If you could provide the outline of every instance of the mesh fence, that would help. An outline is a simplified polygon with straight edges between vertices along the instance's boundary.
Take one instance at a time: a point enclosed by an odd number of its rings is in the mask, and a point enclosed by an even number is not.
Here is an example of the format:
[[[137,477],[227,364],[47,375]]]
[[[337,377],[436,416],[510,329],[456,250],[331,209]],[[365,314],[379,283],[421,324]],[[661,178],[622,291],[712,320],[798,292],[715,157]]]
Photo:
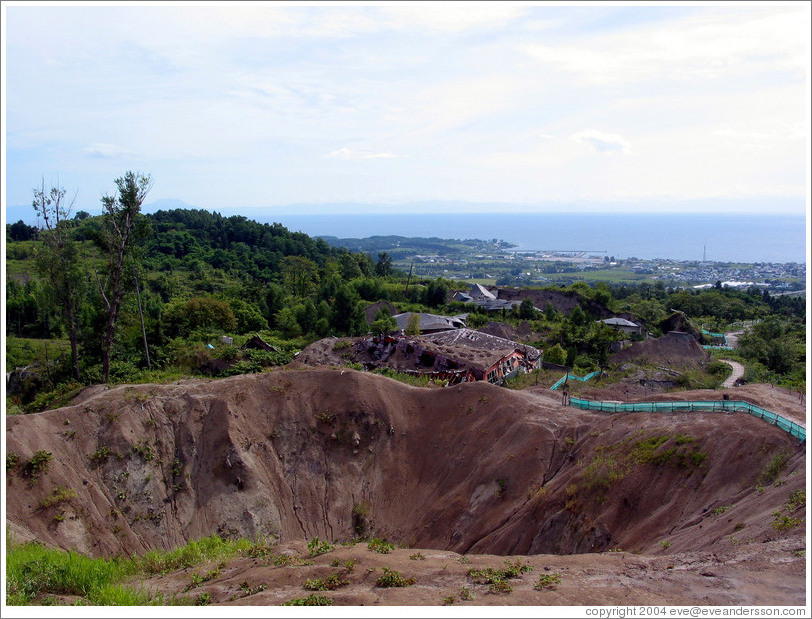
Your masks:
[[[579,377],[571,374],[567,374],[550,387],[551,390],[555,390],[557,389],[568,380],[576,380],[584,382],[589,380],[594,377],[599,375],[601,371],[595,371],[583,377]]]
[[[744,412],[752,415],[780,428],[801,441],[805,441],[805,428],[793,422],[778,414],[747,402],[728,400],[706,401],[656,402],[641,402],[629,403],[594,401],[576,398],[570,398],[570,405],[582,409],[613,413],[620,412],[646,412],[653,413],[698,412]]]

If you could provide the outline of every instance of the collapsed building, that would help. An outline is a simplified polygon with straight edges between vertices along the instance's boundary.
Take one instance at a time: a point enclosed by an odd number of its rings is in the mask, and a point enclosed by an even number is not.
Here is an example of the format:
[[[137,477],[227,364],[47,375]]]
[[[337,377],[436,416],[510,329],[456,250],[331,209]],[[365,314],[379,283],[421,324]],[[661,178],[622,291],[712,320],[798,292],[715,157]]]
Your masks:
[[[369,370],[384,367],[392,368],[398,371],[446,381],[450,384],[484,380],[498,385],[520,372],[531,371],[540,365],[542,352],[535,347],[466,328],[460,328],[415,336],[397,335],[378,336],[362,340],[357,346],[355,358]]]

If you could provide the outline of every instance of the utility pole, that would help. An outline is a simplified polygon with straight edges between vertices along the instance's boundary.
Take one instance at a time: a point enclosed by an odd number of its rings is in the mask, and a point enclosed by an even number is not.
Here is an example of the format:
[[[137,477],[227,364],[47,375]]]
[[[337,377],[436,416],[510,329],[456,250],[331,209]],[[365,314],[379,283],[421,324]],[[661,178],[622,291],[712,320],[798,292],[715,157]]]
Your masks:
[[[410,269],[407,281],[405,292],[406,295],[408,295],[408,289],[409,287],[412,274],[413,266],[413,261],[410,265]]]

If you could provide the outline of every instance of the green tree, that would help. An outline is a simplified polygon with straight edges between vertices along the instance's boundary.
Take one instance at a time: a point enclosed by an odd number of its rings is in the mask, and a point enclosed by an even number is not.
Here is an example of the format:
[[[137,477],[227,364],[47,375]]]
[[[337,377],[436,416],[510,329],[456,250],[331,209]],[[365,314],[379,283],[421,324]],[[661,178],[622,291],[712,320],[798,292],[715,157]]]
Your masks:
[[[388,252],[378,253],[378,260],[375,266],[375,275],[382,277],[386,277],[391,274],[392,266],[392,258]]]
[[[525,320],[532,320],[535,316],[535,307],[533,301],[529,298],[525,298],[521,303],[518,309],[518,318]]]
[[[101,344],[102,368],[102,380],[108,383],[110,372],[110,358],[116,332],[116,327],[122,302],[131,285],[131,278],[134,271],[134,251],[137,245],[147,234],[147,226],[140,211],[144,200],[152,186],[151,176],[129,171],[124,176],[116,179],[117,195],[107,195],[102,198],[102,227],[97,240],[106,257],[106,266],[103,279],[99,282],[105,317],[105,322]]]
[[[319,318],[317,309],[312,300],[307,298],[303,303],[297,304],[294,309],[296,319],[301,329],[302,333],[313,333]]]
[[[555,320],[557,316],[557,311],[551,301],[547,301],[545,308],[545,319],[551,322]]]
[[[405,334],[413,336],[420,335],[421,331],[420,324],[420,317],[419,313],[412,313],[407,320],[407,324],[405,330]]]
[[[43,179],[41,188],[34,189],[33,207],[44,226],[38,237],[42,242],[36,257],[36,267],[38,272],[51,286],[56,304],[61,311],[66,325],[70,343],[73,375],[76,380],[80,380],[78,317],[78,308],[81,303],[84,284],[84,273],[78,257],[77,245],[72,236],[72,227],[69,218],[73,200],[69,205],[65,201],[65,190],[60,187],[51,187],[47,190]]]
[[[345,283],[337,289],[332,307],[330,323],[334,330],[340,333],[348,335],[359,335],[366,327],[366,323],[363,310],[361,306],[360,298],[355,289]]]
[[[371,326],[372,333],[376,335],[384,335],[397,329],[397,323],[387,308],[383,308],[378,311]]]
[[[39,230],[34,226],[29,226],[20,220],[13,224],[8,224],[7,227],[9,237],[13,241],[23,241],[32,240],[36,238]],[[38,190],[35,190],[35,195],[36,193]]]
[[[277,312],[274,321],[278,329],[282,331],[285,338],[292,338],[300,336],[302,334],[302,330],[296,318],[296,314],[293,308],[289,307],[285,307]]]
[[[567,359],[567,353],[561,345],[557,343],[549,349],[544,350],[544,361],[555,364],[564,365]]]
[[[318,282],[318,266],[311,260],[303,256],[289,255],[283,259],[281,268],[283,277],[283,282],[287,289],[295,295],[302,297],[307,296],[314,289]]]
[[[445,283],[439,278],[429,282],[424,290],[423,297],[424,304],[432,307],[438,307],[446,303],[447,293],[448,289]]]
[[[172,301],[165,307],[162,318],[165,326],[165,331],[169,337],[187,336],[197,329],[210,329],[228,332],[237,329],[238,321],[230,304],[225,301],[206,295],[202,295],[186,299],[176,299]]]
[[[568,317],[570,322],[573,326],[578,327],[582,326],[586,323],[587,319],[586,315],[580,305],[576,305],[571,311]]]
[[[228,303],[237,321],[237,332],[241,334],[260,330],[268,328],[267,320],[263,317],[258,308],[253,304],[242,299],[230,298]]]

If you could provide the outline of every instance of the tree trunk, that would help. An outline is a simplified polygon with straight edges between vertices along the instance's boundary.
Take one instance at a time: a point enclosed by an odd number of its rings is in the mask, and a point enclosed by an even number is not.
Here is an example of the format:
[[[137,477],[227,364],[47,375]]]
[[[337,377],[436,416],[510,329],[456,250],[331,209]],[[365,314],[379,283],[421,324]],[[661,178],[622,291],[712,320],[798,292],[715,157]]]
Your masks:
[[[136,288],[138,308],[141,326],[147,369],[151,369],[150,363],[149,352],[142,307],[140,293],[139,281],[138,279],[137,270],[134,266],[135,289]]]
[[[65,309],[68,322],[68,326],[74,377],[76,381],[80,381],[80,372],[78,350],[78,337],[74,314],[73,301],[69,298]]]

